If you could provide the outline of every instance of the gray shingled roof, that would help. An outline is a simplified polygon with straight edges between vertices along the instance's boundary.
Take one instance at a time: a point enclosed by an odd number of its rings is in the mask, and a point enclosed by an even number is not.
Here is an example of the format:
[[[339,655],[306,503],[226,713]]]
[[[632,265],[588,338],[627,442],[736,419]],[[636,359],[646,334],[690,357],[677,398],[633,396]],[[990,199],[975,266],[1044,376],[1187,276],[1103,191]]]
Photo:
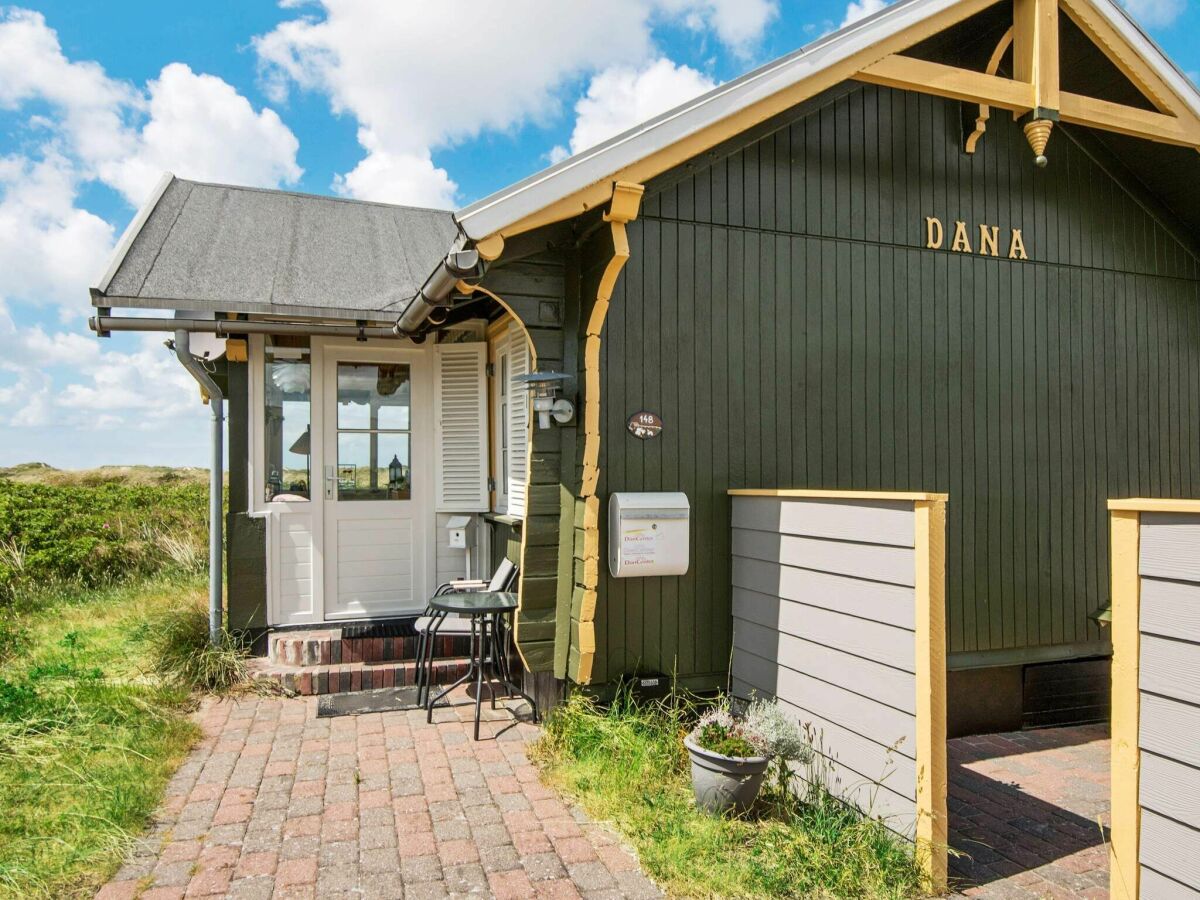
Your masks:
[[[93,289],[93,304],[103,306],[367,318],[364,312],[387,312],[392,320],[445,255],[458,231],[450,212],[257,189],[200,183],[171,178],[164,191],[142,211],[117,249],[110,279]]]

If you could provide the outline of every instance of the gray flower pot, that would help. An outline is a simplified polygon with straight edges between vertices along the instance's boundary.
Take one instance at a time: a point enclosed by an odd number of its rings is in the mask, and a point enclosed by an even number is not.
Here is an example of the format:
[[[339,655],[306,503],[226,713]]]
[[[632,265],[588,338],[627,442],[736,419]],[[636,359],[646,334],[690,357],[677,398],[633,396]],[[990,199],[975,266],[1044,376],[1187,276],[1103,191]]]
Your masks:
[[[684,741],[690,755],[692,780],[697,807],[714,814],[723,814],[734,811],[740,814],[748,811],[760,791],[765,772],[770,760],[766,757],[730,757],[704,749],[695,743],[689,734]]]

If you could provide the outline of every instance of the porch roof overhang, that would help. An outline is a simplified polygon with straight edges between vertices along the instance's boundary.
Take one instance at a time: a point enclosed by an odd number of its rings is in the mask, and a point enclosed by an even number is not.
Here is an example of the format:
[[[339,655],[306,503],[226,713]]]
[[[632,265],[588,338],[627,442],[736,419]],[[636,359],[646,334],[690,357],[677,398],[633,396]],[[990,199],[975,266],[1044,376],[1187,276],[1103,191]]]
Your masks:
[[[114,251],[105,272],[90,290],[93,306],[161,309],[393,323],[459,234],[451,212],[191,181],[166,173],[131,223]]]

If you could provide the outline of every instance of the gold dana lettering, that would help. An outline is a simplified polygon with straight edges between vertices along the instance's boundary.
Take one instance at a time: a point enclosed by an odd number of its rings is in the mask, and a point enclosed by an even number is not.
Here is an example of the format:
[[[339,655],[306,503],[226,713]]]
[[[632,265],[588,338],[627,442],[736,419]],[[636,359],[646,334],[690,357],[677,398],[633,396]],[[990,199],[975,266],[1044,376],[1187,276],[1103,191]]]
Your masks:
[[[1008,258],[1026,260],[1028,259],[1024,245],[1021,230],[1014,228],[1012,231]]]
[[[1001,226],[986,224],[970,226],[963,220],[954,220],[953,236],[947,249],[952,252],[974,254],[971,241],[971,228],[978,227],[978,255],[997,257],[1001,256]],[[927,215],[924,219],[925,227],[925,249],[941,249],[945,248],[946,228],[940,218]],[[1029,260],[1021,228],[1011,228],[1009,232],[1009,243],[1007,257],[1012,260]]]
[[[942,246],[944,235],[943,227],[941,221],[935,217],[925,217],[927,240],[926,247],[932,249],[937,249]]]
[[[951,250],[955,252],[962,252],[971,253],[972,249],[969,241],[966,224],[961,221],[955,221],[955,232]]]
[[[980,241],[979,253],[983,255],[998,256],[998,248],[999,226],[990,226],[979,224]]]

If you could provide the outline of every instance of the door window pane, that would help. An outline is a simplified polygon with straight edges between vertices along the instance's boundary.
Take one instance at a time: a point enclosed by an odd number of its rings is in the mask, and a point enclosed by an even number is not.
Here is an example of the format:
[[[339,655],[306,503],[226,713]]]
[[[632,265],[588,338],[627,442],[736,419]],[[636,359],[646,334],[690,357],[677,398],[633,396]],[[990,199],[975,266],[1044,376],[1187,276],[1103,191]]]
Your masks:
[[[411,389],[409,365],[339,363],[337,371],[338,430],[354,429],[410,430]]]
[[[311,470],[311,372],[308,339],[301,337],[268,337],[265,341],[264,382],[264,401],[265,411],[264,446],[265,498],[269,501],[307,500],[310,496]]]
[[[398,364],[339,363],[337,369],[337,496],[339,500],[410,500],[412,496],[411,448],[411,383],[409,366]]]
[[[339,500],[411,500],[410,437],[409,433],[389,432],[340,432],[338,436],[337,483]]]

